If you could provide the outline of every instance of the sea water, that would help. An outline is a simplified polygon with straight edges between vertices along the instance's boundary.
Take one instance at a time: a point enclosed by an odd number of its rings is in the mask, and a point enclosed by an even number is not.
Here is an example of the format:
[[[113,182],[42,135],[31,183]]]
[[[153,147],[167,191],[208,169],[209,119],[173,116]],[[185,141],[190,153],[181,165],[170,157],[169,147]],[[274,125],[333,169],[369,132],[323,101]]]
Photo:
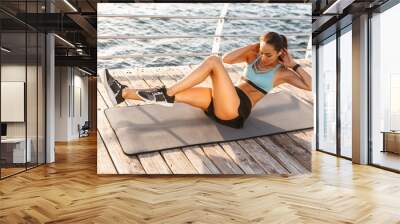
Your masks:
[[[223,35],[260,35],[268,31],[273,31],[283,33],[304,33],[308,36],[288,36],[288,42],[289,48],[306,48],[311,34],[311,4],[233,3],[229,3],[227,16],[248,17],[309,17],[309,20],[224,20]],[[130,35],[138,36],[153,35],[214,35],[218,20],[200,19],[160,19],[138,18],[113,18],[99,17],[97,26],[98,36],[107,36]],[[172,53],[211,53],[213,38],[190,38],[185,39],[98,39],[98,56],[109,56],[133,54]],[[219,16],[224,5],[220,3],[128,3],[99,3],[98,8],[98,14],[158,15],[181,16]],[[153,67],[196,64],[201,62],[206,56],[150,56],[137,58],[115,58],[108,60],[98,59],[98,65],[99,69],[108,68]],[[221,40],[220,50],[222,54],[258,41],[258,37],[226,37]],[[305,52],[296,52],[291,52],[294,58],[304,58]]]

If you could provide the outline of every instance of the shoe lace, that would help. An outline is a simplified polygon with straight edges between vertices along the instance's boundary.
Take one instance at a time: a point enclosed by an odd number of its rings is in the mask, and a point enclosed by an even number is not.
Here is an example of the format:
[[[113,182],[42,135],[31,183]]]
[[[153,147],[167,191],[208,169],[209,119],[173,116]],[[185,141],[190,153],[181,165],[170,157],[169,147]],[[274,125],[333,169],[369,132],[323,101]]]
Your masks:
[[[114,80],[113,83],[113,85],[117,85],[119,89],[122,85],[116,80]]]
[[[153,95],[157,102],[158,101],[165,101],[165,97],[163,93],[157,92],[155,93],[153,94],[155,95]]]

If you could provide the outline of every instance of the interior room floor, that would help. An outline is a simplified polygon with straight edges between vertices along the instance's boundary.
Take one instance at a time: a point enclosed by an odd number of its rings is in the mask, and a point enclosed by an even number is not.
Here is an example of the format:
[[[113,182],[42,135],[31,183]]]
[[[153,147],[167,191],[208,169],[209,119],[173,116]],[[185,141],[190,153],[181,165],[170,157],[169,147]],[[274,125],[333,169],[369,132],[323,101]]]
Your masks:
[[[0,223],[37,223],[41,222],[64,223],[242,223],[399,223],[400,219],[400,194],[400,175],[395,173],[369,166],[353,165],[350,161],[313,151],[313,173],[294,177],[233,175],[227,176],[184,176],[160,175],[156,176],[124,175],[96,175],[96,135],[77,141],[56,145],[56,163],[42,166],[0,181]]]
[[[393,153],[391,152],[387,152],[375,151],[373,155],[373,163],[378,165],[386,167],[397,170],[400,170],[400,154]]]

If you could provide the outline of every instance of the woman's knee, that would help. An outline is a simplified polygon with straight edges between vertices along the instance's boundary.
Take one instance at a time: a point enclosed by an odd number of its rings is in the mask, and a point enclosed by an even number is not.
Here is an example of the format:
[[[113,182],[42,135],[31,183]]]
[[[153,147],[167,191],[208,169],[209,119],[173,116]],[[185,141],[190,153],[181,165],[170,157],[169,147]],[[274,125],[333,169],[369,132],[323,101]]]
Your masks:
[[[216,55],[211,55],[207,57],[206,60],[207,62],[212,64],[215,65],[222,65],[222,58],[220,56]]]
[[[222,120],[231,120],[236,118],[240,115],[239,114],[237,111],[229,110],[230,111],[218,112],[220,113],[216,112],[215,111],[215,116]]]
[[[214,112],[217,117],[222,120],[228,120],[235,119],[238,115],[239,117],[238,109],[234,106],[225,106],[220,105],[218,108],[214,108]]]

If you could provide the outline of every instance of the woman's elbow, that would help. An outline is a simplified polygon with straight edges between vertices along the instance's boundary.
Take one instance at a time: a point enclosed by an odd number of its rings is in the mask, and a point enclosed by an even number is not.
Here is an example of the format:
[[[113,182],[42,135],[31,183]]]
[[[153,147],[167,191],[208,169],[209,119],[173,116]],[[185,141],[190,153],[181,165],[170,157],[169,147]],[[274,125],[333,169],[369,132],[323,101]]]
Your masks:
[[[227,58],[223,57],[222,59],[223,63],[230,64],[230,62]]]
[[[312,84],[311,83],[307,83],[305,90],[310,91],[312,91]]]
[[[232,62],[228,56],[227,55],[223,55],[222,60],[223,62],[227,64],[231,64]]]

